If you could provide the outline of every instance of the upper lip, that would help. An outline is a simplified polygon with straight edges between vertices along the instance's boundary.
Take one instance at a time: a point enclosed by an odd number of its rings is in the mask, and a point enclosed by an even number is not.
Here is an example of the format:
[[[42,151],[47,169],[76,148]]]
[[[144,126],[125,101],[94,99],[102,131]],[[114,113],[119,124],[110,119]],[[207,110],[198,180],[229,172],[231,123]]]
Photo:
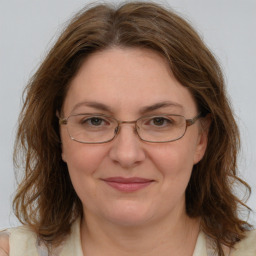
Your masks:
[[[108,178],[104,178],[103,180],[108,182],[125,183],[129,184],[130,183],[145,183],[154,181],[152,179],[148,179],[139,177],[132,177],[128,178],[120,177],[110,177]]]

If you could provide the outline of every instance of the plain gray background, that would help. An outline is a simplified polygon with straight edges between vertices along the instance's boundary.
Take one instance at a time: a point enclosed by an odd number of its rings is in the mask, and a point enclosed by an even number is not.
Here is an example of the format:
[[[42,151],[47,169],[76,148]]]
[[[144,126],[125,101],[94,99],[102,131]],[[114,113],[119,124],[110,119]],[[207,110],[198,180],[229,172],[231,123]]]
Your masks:
[[[0,99],[0,201],[0,228],[17,225],[17,221],[11,213],[11,201],[15,187],[15,183],[12,158],[13,145],[18,115],[21,108],[21,99],[22,91],[30,76],[31,77],[69,18],[89,1],[75,0],[0,0],[0,84],[1,88]],[[239,174],[252,186],[252,194],[248,204],[252,209],[256,210],[256,104],[256,86],[255,82],[256,68],[256,0],[250,0],[167,0],[160,3],[167,4],[191,22],[221,63],[227,83],[227,90],[241,130],[242,146],[239,162]],[[255,222],[255,216],[251,215],[251,221]]]

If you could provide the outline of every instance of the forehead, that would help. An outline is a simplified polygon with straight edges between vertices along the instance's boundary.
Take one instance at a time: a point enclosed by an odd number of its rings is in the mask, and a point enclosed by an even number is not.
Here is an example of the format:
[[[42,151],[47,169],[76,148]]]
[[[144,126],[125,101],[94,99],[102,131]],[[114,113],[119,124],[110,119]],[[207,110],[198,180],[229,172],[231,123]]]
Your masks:
[[[196,108],[194,100],[189,91],[176,80],[171,71],[166,60],[156,52],[150,50],[135,48],[118,48],[116,47],[92,54],[85,60],[76,76],[72,80],[65,100],[63,110],[66,115],[71,113],[78,104],[81,108],[87,105],[82,102],[96,102],[107,106],[115,113],[119,114],[127,112],[136,114],[139,110],[148,106],[164,102],[173,102],[173,107],[180,105],[179,112],[184,111],[179,114],[185,114],[194,113]]]

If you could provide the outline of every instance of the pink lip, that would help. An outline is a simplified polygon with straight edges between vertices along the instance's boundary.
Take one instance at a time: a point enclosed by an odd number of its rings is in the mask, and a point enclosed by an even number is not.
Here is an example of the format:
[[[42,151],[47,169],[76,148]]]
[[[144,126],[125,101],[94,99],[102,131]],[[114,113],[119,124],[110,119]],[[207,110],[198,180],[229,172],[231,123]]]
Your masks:
[[[107,184],[116,189],[123,192],[133,192],[144,188],[150,185],[153,181],[148,179],[136,177],[129,178],[117,177],[111,177],[109,178],[103,179]]]

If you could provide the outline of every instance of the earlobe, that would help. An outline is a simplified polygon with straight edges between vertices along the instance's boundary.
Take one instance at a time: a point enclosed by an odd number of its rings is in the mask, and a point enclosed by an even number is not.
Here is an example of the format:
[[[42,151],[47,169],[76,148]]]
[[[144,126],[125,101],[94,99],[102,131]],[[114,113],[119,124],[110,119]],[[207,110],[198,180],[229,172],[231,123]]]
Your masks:
[[[60,145],[61,149],[61,156],[62,160],[66,163],[67,162],[66,159],[66,155],[64,151],[62,141]]]
[[[65,153],[63,151],[63,145],[61,141],[61,145],[60,143],[61,147],[62,154],[61,152],[62,161],[63,160],[66,164],[66,160]],[[57,109],[56,113],[56,117],[59,119],[61,115],[59,111]],[[61,130],[59,126],[60,138],[61,136]],[[60,140],[62,140],[61,137]]]
[[[64,153],[62,151],[62,159],[66,164],[66,158]]]
[[[202,132],[199,137],[199,138],[195,154],[194,155],[194,164],[197,164],[203,157],[207,147],[207,143],[208,139],[207,137],[208,137],[206,132]]]
[[[62,151],[61,155],[62,159],[65,163],[67,162],[66,159],[66,155],[63,148],[63,144],[61,142],[61,153]]]

